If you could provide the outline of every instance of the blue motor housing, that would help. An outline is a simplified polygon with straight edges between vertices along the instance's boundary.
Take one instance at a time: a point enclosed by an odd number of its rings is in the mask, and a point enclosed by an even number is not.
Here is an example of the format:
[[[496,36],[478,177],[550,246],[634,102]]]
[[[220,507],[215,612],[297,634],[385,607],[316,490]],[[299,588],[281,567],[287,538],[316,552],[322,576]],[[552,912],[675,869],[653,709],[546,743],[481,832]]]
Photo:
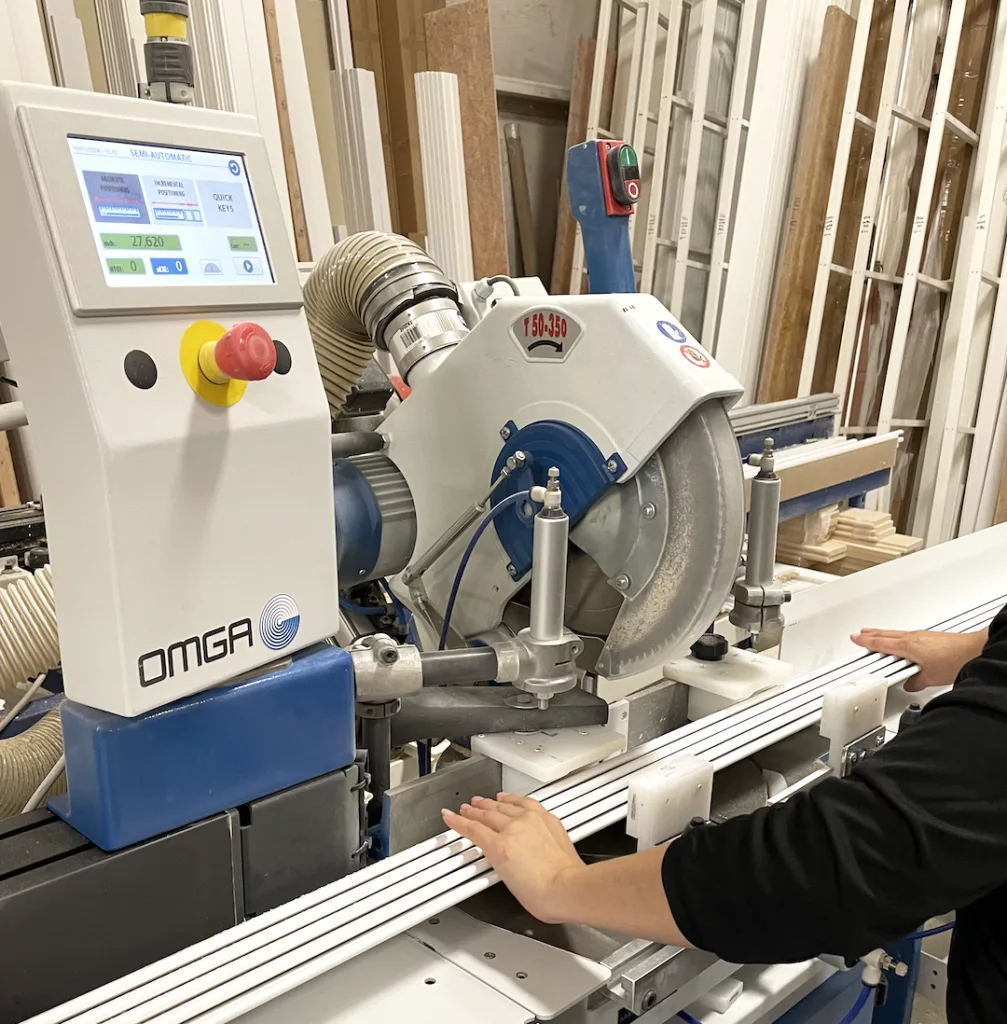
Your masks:
[[[515,492],[546,485],[548,469],[554,466],[559,468],[564,507],[573,527],[626,470],[626,465],[619,454],[605,455],[585,433],[572,425],[556,420],[541,420],[519,429],[514,422],[507,422],[508,437],[498,456],[492,472],[492,479],[496,480],[511,455],[522,450],[529,457],[524,467],[500,484],[492,496],[493,505]],[[530,570],[532,561],[534,510],[529,502],[527,507],[517,506],[500,514],[494,522],[498,537],[515,569],[514,578],[520,578]]]
[[[351,765],[355,758],[354,683],[351,656],[339,647],[321,646],[295,656],[290,664],[258,677],[209,690],[135,718],[124,718],[67,700],[60,705],[69,793],[49,800],[49,808],[102,849],[115,850]]]

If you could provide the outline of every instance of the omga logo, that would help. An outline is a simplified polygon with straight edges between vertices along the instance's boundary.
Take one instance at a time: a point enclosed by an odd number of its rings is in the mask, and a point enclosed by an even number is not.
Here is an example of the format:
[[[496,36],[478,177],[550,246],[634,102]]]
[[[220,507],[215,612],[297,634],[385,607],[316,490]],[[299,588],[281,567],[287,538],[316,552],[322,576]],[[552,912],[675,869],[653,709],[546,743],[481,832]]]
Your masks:
[[[268,601],[262,611],[259,622],[259,633],[262,643],[271,650],[278,651],[288,646],[294,639],[298,631],[300,618],[298,606],[289,595],[281,594],[275,596]]]
[[[149,686],[174,677],[177,672],[184,673],[232,654],[237,650],[253,646],[253,633],[251,619],[243,618],[207,631],[200,636],[192,636],[184,640],[173,643],[166,649],[162,648],[142,654],[138,660],[140,686]]]

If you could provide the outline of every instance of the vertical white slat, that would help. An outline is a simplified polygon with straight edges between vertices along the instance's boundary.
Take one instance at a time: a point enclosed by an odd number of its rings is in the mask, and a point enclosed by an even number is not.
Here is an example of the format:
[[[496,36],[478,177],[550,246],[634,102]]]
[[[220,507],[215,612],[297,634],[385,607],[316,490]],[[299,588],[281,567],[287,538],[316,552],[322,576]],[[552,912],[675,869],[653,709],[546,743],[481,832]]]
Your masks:
[[[47,22],[56,82],[59,86],[92,92],[93,85],[83,28],[74,8],[72,0],[43,0],[43,6]]]
[[[102,51],[110,93],[137,98],[139,83],[146,78],[143,45],[145,41],[145,31],[142,17],[139,12],[139,4],[133,4],[125,0],[96,0],[96,10]]]
[[[358,212],[363,216],[365,230],[391,232],[392,226],[374,73],[370,70],[351,68],[343,73],[345,98],[347,103],[347,115],[350,122],[353,154],[360,169],[359,176],[363,186],[360,196],[362,206]]]
[[[986,528],[992,524],[1007,447],[1007,319],[1007,300],[1002,281],[1007,269],[1007,248],[1000,264],[1000,275],[990,334],[980,400],[964,495],[959,531],[960,536]]]
[[[312,259],[319,259],[333,244],[334,234],[313,111],[304,52],[295,0],[274,0],[277,27],[287,99],[288,120],[296,159],[298,181]]]
[[[632,133],[632,138],[628,140],[635,150],[642,165],[649,124],[651,95],[656,57],[656,48],[660,27],[661,0],[650,0],[647,10],[637,98]],[[629,219],[630,240],[634,237],[637,217],[632,215]]]
[[[676,317],[681,317],[697,193],[701,152],[703,140],[710,72],[717,15],[718,0],[701,0],[703,17],[696,70],[696,77],[685,173],[681,203],[681,215],[676,244],[676,257],[669,308]]]
[[[226,13],[224,6],[225,0],[190,0],[190,39],[194,52],[196,101],[198,105],[214,109],[233,112],[237,110],[234,83],[227,51],[224,24]]]
[[[366,217],[359,162],[355,160],[350,148],[351,127],[344,93],[343,73],[354,66],[347,2],[343,0],[327,0],[334,69],[330,77],[339,167],[339,177],[347,229],[350,234],[366,229],[362,226]]]
[[[596,46],[588,108],[586,140],[595,139],[599,137],[601,112],[605,81],[605,76],[612,25],[613,0],[600,0],[596,36]],[[575,238],[571,273],[570,294],[580,294],[585,266],[583,242],[578,223]],[[641,15],[638,9],[637,18]]]
[[[721,175],[718,187],[718,199],[701,340],[716,355],[716,338],[727,253],[727,245],[737,184],[738,167],[751,61],[757,17],[758,0],[744,0],[736,49],[727,134]]]
[[[281,208],[292,251],[295,251],[292,218],[288,201],[284,201],[288,195],[286,174],[271,72],[271,64],[262,8],[260,0],[225,0],[227,16],[222,24],[225,48],[234,86],[237,112],[248,114],[257,119],[259,130],[265,140],[271,169],[281,201]]]
[[[966,0],[952,0],[929,132],[906,259],[903,279],[880,407],[878,433],[885,433],[891,428],[920,269],[947,115],[951,87],[957,60]],[[879,508],[886,511],[890,504],[891,490],[889,485],[877,494]]]
[[[652,292],[656,268],[657,240],[660,227],[670,145],[670,133],[682,17],[682,0],[672,0],[669,15],[669,23],[661,85],[661,94],[658,115],[654,158],[649,188],[646,236],[645,234],[640,288],[641,292]],[[642,159],[642,154],[638,154],[638,159]]]
[[[427,248],[436,263],[456,282],[473,280],[471,236],[457,75],[441,72],[423,72],[415,75],[419,135],[425,205],[427,214]]]
[[[847,386],[860,317],[861,304],[872,243],[874,239],[881,187],[893,120],[892,108],[896,101],[905,57],[906,32],[910,0],[895,0],[889,44],[881,90],[877,120],[866,183],[855,257],[852,272],[833,390],[840,395],[840,414],[842,417],[847,396]]]
[[[913,526],[914,534],[923,536],[928,545],[951,538],[954,526],[944,500],[950,486],[954,451],[960,431],[965,380],[972,345],[987,346],[988,338],[974,336],[983,275],[990,238],[990,224],[1003,156],[1005,122],[1007,118],[1007,62],[1001,60],[995,80],[988,80],[980,149],[975,164],[973,189],[978,185],[978,198],[969,237],[964,230],[960,237],[954,291],[961,295],[960,318],[953,324],[949,308],[943,342],[953,347],[953,359],[938,359],[930,423],[921,469]],[[996,39],[1000,51],[1007,20],[1007,3],[998,9]]]
[[[52,76],[46,48],[45,32],[35,3],[26,3],[22,0],[0,0],[0,80],[18,81],[39,84],[52,84]]]
[[[798,396],[803,397],[811,394],[837,232],[847,174],[874,5],[874,0],[861,0],[854,39],[853,49],[832,177],[810,315],[802,362]]]

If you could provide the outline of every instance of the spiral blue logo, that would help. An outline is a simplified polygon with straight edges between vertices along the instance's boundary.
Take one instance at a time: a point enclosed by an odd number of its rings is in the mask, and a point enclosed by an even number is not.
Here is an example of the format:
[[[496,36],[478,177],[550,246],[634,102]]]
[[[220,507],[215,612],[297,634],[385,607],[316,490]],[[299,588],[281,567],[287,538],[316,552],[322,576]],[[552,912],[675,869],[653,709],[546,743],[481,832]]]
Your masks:
[[[263,608],[259,622],[259,633],[263,644],[271,650],[278,651],[287,647],[294,639],[298,631],[300,619],[298,606],[290,595],[280,594],[270,599]]]

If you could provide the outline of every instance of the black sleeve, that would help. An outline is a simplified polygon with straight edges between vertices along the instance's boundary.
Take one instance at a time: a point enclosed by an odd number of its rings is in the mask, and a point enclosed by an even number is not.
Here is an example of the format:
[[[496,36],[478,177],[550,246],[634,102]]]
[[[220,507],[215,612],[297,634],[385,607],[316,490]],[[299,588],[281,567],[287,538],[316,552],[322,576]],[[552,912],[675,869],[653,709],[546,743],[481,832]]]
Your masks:
[[[1007,881],[1007,616],[1002,612],[990,630],[990,640],[980,657],[967,665],[953,690],[929,702],[918,722],[860,765],[849,778],[829,780],[783,804],[692,831],[670,844],[663,861],[663,883],[676,923],[691,943],[735,963],[797,962],[824,952],[857,957],[917,928],[926,918],[965,906]]]

